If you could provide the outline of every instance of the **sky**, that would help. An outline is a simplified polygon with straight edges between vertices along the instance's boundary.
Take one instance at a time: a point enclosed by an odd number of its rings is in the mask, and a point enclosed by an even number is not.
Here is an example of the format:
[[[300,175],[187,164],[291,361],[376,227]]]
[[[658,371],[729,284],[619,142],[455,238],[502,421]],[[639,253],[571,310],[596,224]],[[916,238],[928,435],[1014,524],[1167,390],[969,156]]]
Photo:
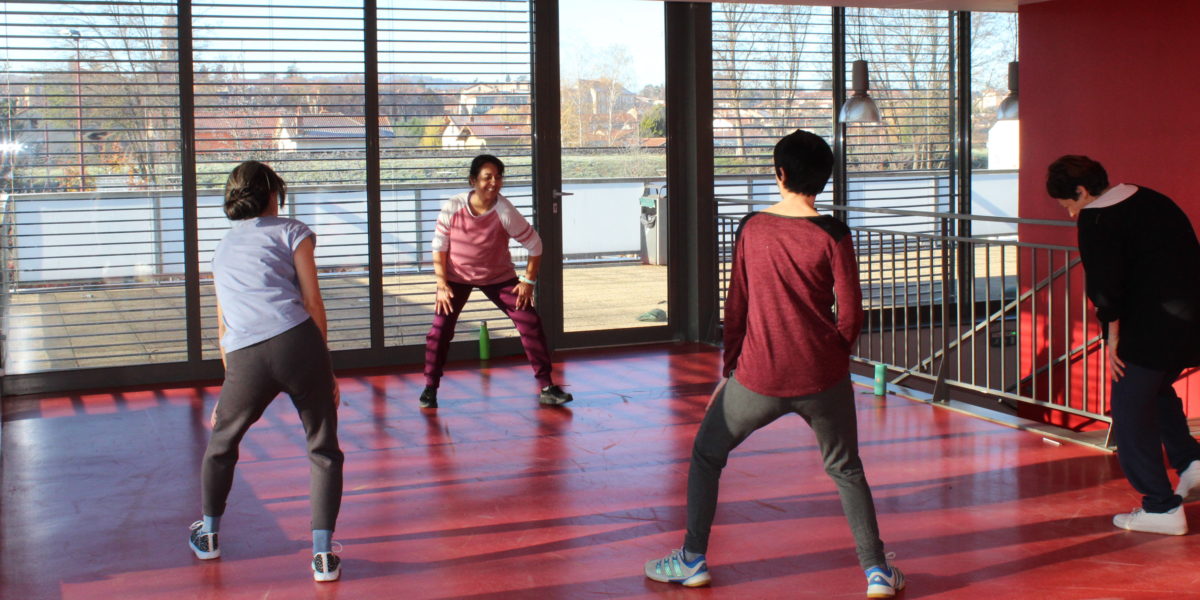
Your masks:
[[[665,79],[664,2],[651,0],[606,0],[602,3],[591,0],[560,0],[560,41],[564,71],[572,67],[567,63],[579,55],[595,54],[612,45],[619,45],[627,48],[632,59],[630,84],[635,91],[648,84],[663,84]]]
[[[361,9],[341,8],[347,4],[322,0],[255,0],[242,7],[225,0],[194,0],[198,66],[226,61],[242,64],[237,70],[283,72],[293,68],[301,72],[362,72]],[[464,80],[491,79],[486,73],[528,72],[528,24],[522,21],[523,3],[474,0],[449,5],[432,0],[379,0],[380,18],[381,71],[395,73],[439,73]],[[621,48],[629,59],[622,82],[633,91],[664,82],[664,2],[653,0],[559,0],[563,78],[595,77],[599,66],[614,55],[613,48]],[[33,6],[0,4],[0,62],[15,71],[44,69],[44,60],[69,64],[75,47],[64,31],[75,27],[83,31],[85,53],[116,33],[112,28],[83,26],[85,18],[71,14],[104,10],[95,0],[69,0]],[[167,0],[126,0],[135,8],[141,1],[149,14],[172,14],[175,6]],[[502,10],[507,15],[470,16],[473,9]],[[445,17],[466,19],[461,25],[436,21]],[[1010,42],[1011,35],[997,35],[990,42]],[[476,28],[478,36],[449,30]],[[993,60],[1002,71],[1009,56]],[[988,56],[986,48],[974,49],[981,57]],[[450,50],[450,55],[434,55],[435,50]],[[315,47],[326,52],[310,52]]]
[[[357,10],[340,8],[324,0],[256,0],[265,7],[237,9],[223,0],[196,0],[195,9],[198,62],[223,59],[243,62],[242,71],[284,71],[291,65],[301,72],[353,72],[361,70],[361,34]],[[664,82],[664,2],[649,0],[561,0],[560,8],[561,36],[564,69],[586,72],[599,58],[609,55],[611,46],[622,46],[631,59],[625,83],[634,89]],[[65,30],[82,30],[84,52],[101,45],[100,37],[121,36],[116,30],[77,14],[101,10],[93,1],[69,1],[39,6],[45,15],[11,12],[16,7],[7,7],[0,22],[0,59],[17,72],[42,61],[72,61],[75,49]],[[433,0],[384,0],[379,3],[382,18],[415,18],[419,21],[406,23],[380,21],[381,51],[389,39],[428,40],[428,48],[474,51],[484,45],[472,45],[472,36],[447,33],[445,23],[432,23],[430,33],[419,33],[420,19],[435,19],[447,13]],[[490,31],[487,41],[506,40],[511,53],[503,62],[527,61],[528,35],[515,32],[520,26],[497,21],[492,23],[476,21],[462,26]],[[162,0],[145,0],[148,14],[169,15],[174,9]],[[469,10],[474,6],[519,10],[520,3],[507,5],[482,1],[466,3],[451,10]],[[399,64],[396,69],[444,69],[454,73],[455,67]],[[421,55],[409,54],[386,60],[423,62]],[[313,28],[308,32],[272,30],[273,26]],[[318,56],[306,51],[314,42],[326,52]],[[513,36],[495,33],[513,29]],[[299,23],[295,17],[315,19]],[[435,64],[446,59],[431,57]],[[486,71],[490,67],[478,66],[476,70]],[[86,26],[87,20],[100,26]],[[327,58],[337,62],[317,62]],[[388,28],[400,28],[394,34]]]

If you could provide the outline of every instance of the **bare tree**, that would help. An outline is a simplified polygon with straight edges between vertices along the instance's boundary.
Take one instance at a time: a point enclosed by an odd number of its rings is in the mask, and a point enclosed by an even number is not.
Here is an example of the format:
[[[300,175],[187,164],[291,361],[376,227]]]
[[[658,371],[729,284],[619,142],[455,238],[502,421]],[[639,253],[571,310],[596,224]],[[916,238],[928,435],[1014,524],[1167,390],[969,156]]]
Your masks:
[[[79,49],[87,65],[83,92],[93,103],[87,107],[89,113],[88,142],[104,142],[110,149],[102,154],[112,170],[117,164],[128,168],[130,177],[148,186],[168,185],[179,178],[178,99],[176,20],[174,16],[150,12],[148,4],[97,7],[99,12],[81,17],[71,26],[79,29],[87,43]]]
[[[734,113],[732,122],[736,139],[734,146],[734,155],[740,156],[744,154],[745,142],[743,122],[743,103],[748,97],[746,64],[748,60],[744,55],[753,51],[753,47],[745,47],[743,40],[749,36],[748,31],[755,19],[755,6],[748,3],[726,3],[714,7],[721,11],[719,20],[726,26],[722,29],[713,28],[714,82],[722,82],[730,87],[714,89],[714,108],[730,110]]]
[[[615,145],[617,125],[615,118],[628,107],[627,97],[631,95],[626,86],[631,80],[632,59],[627,48],[620,45],[610,45],[603,50],[601,55],[604,60],[596,65],[595,70],[597,77],[597,93],[603,97],[599,100],[598,113],[604,116],[603,130],[605,133],[607,146],[611,147]]]
[[[851,58],[862,58],[870,62],[871,93],[877,100],[885,124],[867,127],[858,139],[863,143],[850,146],[851,161],[861,170],[922,170],[946,168],[951,155],[952,143],[949,134],[953,113],[949,102],[953,70],[951,13],[930,11],[900,11],[869,9],[858,9],[848,16],[847,47]]]

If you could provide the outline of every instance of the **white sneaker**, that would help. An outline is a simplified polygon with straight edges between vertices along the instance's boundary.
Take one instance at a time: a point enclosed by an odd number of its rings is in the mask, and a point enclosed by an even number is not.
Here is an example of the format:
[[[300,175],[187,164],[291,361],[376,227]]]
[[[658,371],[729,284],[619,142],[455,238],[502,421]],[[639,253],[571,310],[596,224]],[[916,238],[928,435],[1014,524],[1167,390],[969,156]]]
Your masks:
[[[340,552],[342,548],[341,544],[337,542],[333,542],[331,549],[333,552],[322,552],[314,554],[311,566],[314,580],[318,582],[325,582],[336,581],[340,578],[341,568],[340,570],[341,559],[335,552]]]
[[[1180,473],[1180,479],[1174,493],[1180,496],[1186,501],[1200,499],[1200,495],[1192,495],[1193,491],[1200,493],[1200,466],[1200,460],[1193,460],[1185,470]]]
[[[1188,530],[1186,516],[1180,505],[1171,510],[1164,513],[1149,513],[1140,508],[1128,513],[1117,514],[1113,518],[1113,523],[1116,527],[1128,530],[1169,535],[1185,535]]]

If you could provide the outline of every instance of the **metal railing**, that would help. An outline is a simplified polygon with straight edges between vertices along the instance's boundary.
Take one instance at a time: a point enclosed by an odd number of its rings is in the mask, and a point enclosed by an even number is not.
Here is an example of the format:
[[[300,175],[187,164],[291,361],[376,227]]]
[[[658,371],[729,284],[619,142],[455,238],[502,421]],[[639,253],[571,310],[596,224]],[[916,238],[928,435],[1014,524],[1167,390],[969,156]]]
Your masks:
[[[114,190],[101,192],[18,194],[4,198],[3,275],[9,373],[32,373],[86,367],[126,366],[186,360],[184,223],[181,191]],[[318,234],[317,261],[334,350],[360,349],[369,345],[367,193],[364,185],[300,185],[290,187],[284,215],[306,222]],[[429,325],[429,306],[433,283],[429,244],[443,200],[465,189],[459,183],[386,184],[381,189],[383,320],[386,347],[423,344]],[[570,266],[638,264],[639,197],[647,185],[661,185],[662,178],[565,179],[563,188],[577,194],[564,201],[564,212],[588,208],[587,218],[569,222],[564,248]],[[220,189],[200,189],[197,199],[198,268],[201,286],[199,299],[203,358],[217,358],[215,299],[208,269],[214,248],[230,225],[221,210]],[[517,330],[480,294],[475,294],[459,322],[461,330],[474,332],[487,319],[492,337],[514,336]],[[504,193],[532,222],[532,192],[527,182],[512,180]],[[606,231],[602,247],[588,247],[587,229]],[[509,247],[518,266],[526,260],[526,250],[512,241]]]
[[[962,237],[928,232],[857,225],[864,213],[945,221],[947,231],[957,231],[956,221],[1074,227],[1071,221],[1040,221],[934,212],[817,204],[822,211],[845,211],[854,238],[866,313],[863,332],[853,352],[856,361],[887,365],[893,384],[919,378],[933,384],[935,400],[946,400],[945,389],[956,388],[1002,401],[1021,415],[1063,426],[1082,428],[1094,423],[1111,423],[1101,331],[1084,293],[1084,277],[1076,247],[1020,242],[1015,234]],[[728,284],[728,271],[736,228],[742,216],[762,204],[735,198],[719,199],[724,209],[718,217],[722,296]]]

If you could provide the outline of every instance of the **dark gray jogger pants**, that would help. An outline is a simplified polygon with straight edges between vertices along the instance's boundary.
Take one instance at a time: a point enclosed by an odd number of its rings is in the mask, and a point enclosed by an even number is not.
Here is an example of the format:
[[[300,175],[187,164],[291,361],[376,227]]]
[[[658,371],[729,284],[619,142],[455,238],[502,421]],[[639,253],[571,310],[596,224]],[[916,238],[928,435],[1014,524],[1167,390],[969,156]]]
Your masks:
[[[202,498],[204,515],[222,516],[232,484],[242,438],[280,391],[290,396],[304,427],[311,466],[310,497],[312,508],[312,529],[334,530],[341,503],[344,455],[340,449],[337,436],[337,413],[333,397],[334,380],[327,346],[313,321],[309,320],[285,332],[258,344],[226,353],[226,374],[216,412],[216,422],[202,462]]]
[[[797,413],[806,420],[815,433],[826,471],[836,484],[844,511],[855,539],[858,558],[863,569],[886,564],[873,501],[858,452],[857,423],[853,394],[849,377],[827,389],[810,395],[787,398],[776,398],[755,393],[741,385],[734,376],[730,378],[709,409],[695,437],[688,481],[688,521],[684,547],[691,552],[706,553],[710,532],[716,509],[720,476],[731,451],[751,434],[789,412]]]

